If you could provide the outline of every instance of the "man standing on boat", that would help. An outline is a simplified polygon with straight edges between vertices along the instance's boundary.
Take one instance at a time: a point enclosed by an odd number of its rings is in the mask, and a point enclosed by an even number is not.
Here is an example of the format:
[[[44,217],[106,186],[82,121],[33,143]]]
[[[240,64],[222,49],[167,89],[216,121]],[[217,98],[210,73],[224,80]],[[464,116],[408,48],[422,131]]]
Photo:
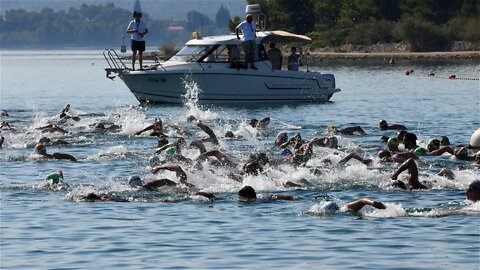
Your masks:
[[[143,14],[140,12],[134,11],[133,15],[134,19],[129,24],[126,31],[127,33],[131,33],[131,48],[133,53],[132,58],[132,70],[135,70],[135,64],[137,52],[138,50],[138,56],[139,60],[140,70],[142,70],[143,58],[143,53],[145,50],[145,41],[144,37],[148,32],[147,26],[145,22],[141,19]]]
[[[252,15],[248,14],[245,20],[238,25],[235,30],[236,30],[237,39],[240,39],[239,30],[241,30],[243,34],[243,44],[245,55],[245,61],[251,64],[251,68],[256,70],[257,69],[254,64],[255,43],[256,35],[256,24],[253,20]]]

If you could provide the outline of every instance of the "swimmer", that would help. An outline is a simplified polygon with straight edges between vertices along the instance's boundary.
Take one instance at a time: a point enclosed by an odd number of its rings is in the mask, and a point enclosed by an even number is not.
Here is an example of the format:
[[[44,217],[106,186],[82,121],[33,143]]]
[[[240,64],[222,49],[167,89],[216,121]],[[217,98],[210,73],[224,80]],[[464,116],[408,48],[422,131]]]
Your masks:
[[[218,139],[213,130],[208,126],[202,123],[202,121],[198,120],[193,116],[192,115],[187,118],[187,121],[192,122],[193,122],[206,133],[207,133],[208,137],[209,138],[206,138],[202,139],[202,142],[210,142],[215,145],[218,145],[219,143]]]
[[[380,120],[379,122],[379,126],[380,130],[384,131],[387,130],[407,130],[407,129],[404,125],[398,124],[393,124],[389,125],[386,120]]]
[[[348,155],[338,162],[339,165],[343,165],[347,163],[352,158],[357,160],[368,166],[369,165],[373,162],[372,159],[366,158],[364,158],[360,156],[355,152],[354,151],[348,154]]]
[[[448,137],[446,136],[441,136],[439,137],[440,145],[441,146],[450,146],[450,142]]]
[[[388,150],[392,153],[393,152],[398,152],[399,150],[399,140],[395,137],[391,137],[393,138],[389,138],[387,142],[387,146]]]
[[[480,180],[476,180],[469,184],[467,191],[466,192],[466,196],[469,201],[476,202],[480,201]]]
[[[107,127],[104,123],[99,123],[94,126],[94,127],[96,131],[114,131],[118,130],[122,128],[122,126],[113,124],[109,124],[111,125]]]
[[[37,143],[35,146],[35,153],[43,156],[47,158],[51,158],[59,160],[64,160],[77,161],[77,159],[71,155],[62,153],[59,153],[47,154],[45,145],[42,143]]]
[[[157,149],[156,148],[155,154],[159,154],[163,151],[169,149],[169,148],[174,149],[174,153],[181,154],[182,147],[183,148],[186,144],[186,142],[184,138],[180,137],[178,138],[177,138],[175,142],[166,144]],[[168,154],[174,154],[169,152]],[[171,149],[170,151],[172,151]]]
[[[128,200],[121,198],[112,196],[108,194],[100,194],[90,193],[88,194],[79,198],[87,202],[103,201],[122,202],[129,202]]]
[[[253,201],[258,200],[256,192],[254,188],[250,186],[244,186],[243,188],[239,190],[238,195],[238,199],[241,201]],[[271,194],[269,195],[265,195],[260,198],[261,201],[284,200],[295,200],[295,197],[291,195],[283,194]]]
[[[242,170],[247,174],[254,175],[258,175],[259,172],[263,172],[263,166],[269,163],[269,159],[265,153],[260,153],[256,154],[252,154],[246,162],[242,167]]]
[[[0,117],[10,117],[10,116],[6,111],[2,110],[0,112]]]
[[[4,136],[0,136],[0,149],[3,148],[3,144],[5,139]]]
[[[275,141],[275,146],[280,147],[285,143],[289,141],[288,138],[288,134],[285,132],[279,132],[281,133],[277,134]]]
[[[386,209],[386,205],[381,202],[372,200],[373,199],[367,198],[362,198],[355,201],[351,202],[346,205],[345,204],[345,209],[349,212],[354,213],[358,213],[364,206],[369,205],[378,209]],[[333,212],[339,210],[340,208],[335,202],[331,201],[330,201],[326,203],[321,207],[327,212]]]
[[[53,141],[47,137],[43,137],[39,139],[38,143],[41,143],[51,145],[63,145],[70,144],[67,141],[59,139]]]
[[[5,121],[2,121],[0,126],[0,130],[5,131],[16,131],[16,127],[12,124],[9,123]]]
[[[441,146],[440,141],[441,140],[435,139],[430,139],[427,144],[427,146],[428,154],[434,156],[439,156],[445,153],[449,153],[452,155],[454,154],[454,150],[451,147],[447,146]]]
[[[339,129],[332,125],[328,125],[327,128],[328,133],[334,134],[338,134],[339,133],[345,135],[357,135],[357,134],[362,136],[367,135],[365,131],[359,126],[353,126],[340,129]]]
[[[52,133],[57,132],[62,133],[64,134],[69,132],[60,127],[56,124],[51,124],[41,127],[35,129],[40,130],[43,132],[47,132]]]
[[[67,104],[59,115],[60,119],[59,123],[64,123],[69,119],[71,119],[75,121],[79,121],[81,120],[80,117],[71,115],[70,112],[70,104]]]
[[[255,128],[263,129],[267,127],[270,123],[271,120],[270,117],[266,117],[259,121],[256,119],[255,118],[250,120],[249,123],[249,125]]]
[[[164,146],[165,145],[169,144],[169,142],[167,138],[169,138],[165,135],[160,135],[159,137],[158,135],[157,148],[160,148]]]
[[[64,179],[63,172],[60,170],[49,174],[45,177],[43,186],[46,187],[58,187],[61,189],[66,189],[70,188],[68,184],[63,181]]]
[[[410,190],[415,189],[428,189],[425,185],[420,182],[418,176],[418,169],[414,159],[410,158],[402,164],[391,176],[392,181],[393,180],[398,180],[398,175],[402,172],[406,170],[408,170],[409,177],[408,178],[408,184],[407,188]],[[402,181],[400,181],[395,181],[395,183],[398,183]]]
[[[135,133],[135,135],[139,135],[146,131],[151,130],[153,130],[150,135],[151,136],[159,136],[164,135],[163,123],[162,122],[161,118],[158,116],[157,116],[154,123]]]
[[[224,136],[227,139],[231,139],[240,140],[245,138],[241,135],[237,135],[235,134],[231,131],[227,131]]]
[[[232,167],[236,167],[237,165],[236,163],[232,161],[224,154],[217,150],[210,150],[212,151],[207,151],[203,153],[197,158],[197,162],[202,162],[211,156],[215,157],[220,163],[223,166]]]
[[[476,155],[470,156],[468,153],[467,147],[465,147],[460,145],[456,147],[454,151],[454,155],[457,159],[467,161],[476,161],[478,165],[478,163],[479,156],[480,150]]]
[[[155,174],[159,171],[161,170],[165,170],[174,171],[176,174],[176,176],[178,183],[182,184],[188,187],[194,187],[194,185],[187,182],[187,175],[183,169],[180,166],[176,165],[163,165],[161,166],[155,167],[152,169],[152,173]],[[150,182],[145,185],[149,185],[149,188],[156,188],[158,184],[162,185],[161,181],[157,183],[153,183],[149,184]],[[163,181],[166,183],[171,182],[176,183],[172,181],[167,179],[165,179],[169,181]]]
[[[184,128],[177,124],[170,124],[169,127],[173,128],[176,132],[178,134],[182,136],[192,136],[194,135],[190,132],[184,129]]]
[[[200,151],[200,155],[206,152],[207,152],[205,145],[204,146],[203,142],[199,141],[194,141],[192,142],[191,142],[189,146],[192,147],[196,148]]]
[[[416,140],[417,142],[417,137],[415,134],[406,132],[403,137],[403,143],[406,149],[411,151],[418,155],[422,155],[427,153],[427,150],[423,148],[418,146]]]

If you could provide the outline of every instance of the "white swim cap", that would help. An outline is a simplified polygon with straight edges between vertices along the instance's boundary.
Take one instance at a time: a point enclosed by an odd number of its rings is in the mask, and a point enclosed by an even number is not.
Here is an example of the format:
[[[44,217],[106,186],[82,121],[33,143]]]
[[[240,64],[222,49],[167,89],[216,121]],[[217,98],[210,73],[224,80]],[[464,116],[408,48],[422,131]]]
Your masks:
[[[133,175],[135,176],[130,176],[128,180],[128,184],[132,187],[143,186],[143,182],[139,176]]]
[[[154,155],[149,158],[149,162],[150,166],[154,166],[156,163],[160,162],[160,158],[158,156]]]
[[[322,209],[326,212],[333,212],[338,210],[339,208],[339,207],[335,202],[331,201],[328,202],[326,202],[323,206],[322,204]]]

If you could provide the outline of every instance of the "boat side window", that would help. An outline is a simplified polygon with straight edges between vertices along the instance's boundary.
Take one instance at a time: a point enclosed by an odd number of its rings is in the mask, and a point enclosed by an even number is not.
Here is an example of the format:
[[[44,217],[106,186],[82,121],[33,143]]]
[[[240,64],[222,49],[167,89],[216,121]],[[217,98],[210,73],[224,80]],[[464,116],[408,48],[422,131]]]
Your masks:
[[[187,62],[193,62],[198,60],[204,53],[205,46],[192,45],[188,45],[184,47],[181,50],[171,58],[169,59],[170,61]]]
[[[217,49],[221,46],[219,45],[214,45],[212,46],[203,46],[203,49],[200,58],[196,61],[201,62],[216,62],[217,56]]]

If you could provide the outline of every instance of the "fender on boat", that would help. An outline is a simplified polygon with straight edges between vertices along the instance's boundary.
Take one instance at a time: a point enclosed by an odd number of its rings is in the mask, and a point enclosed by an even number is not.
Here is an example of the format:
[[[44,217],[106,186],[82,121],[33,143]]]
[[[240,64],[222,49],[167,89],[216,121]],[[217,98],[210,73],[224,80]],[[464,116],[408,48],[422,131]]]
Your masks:
[[[480,147],[480,128],[476,130],[472,135],[470,141],[470,145],[474,147]]]

